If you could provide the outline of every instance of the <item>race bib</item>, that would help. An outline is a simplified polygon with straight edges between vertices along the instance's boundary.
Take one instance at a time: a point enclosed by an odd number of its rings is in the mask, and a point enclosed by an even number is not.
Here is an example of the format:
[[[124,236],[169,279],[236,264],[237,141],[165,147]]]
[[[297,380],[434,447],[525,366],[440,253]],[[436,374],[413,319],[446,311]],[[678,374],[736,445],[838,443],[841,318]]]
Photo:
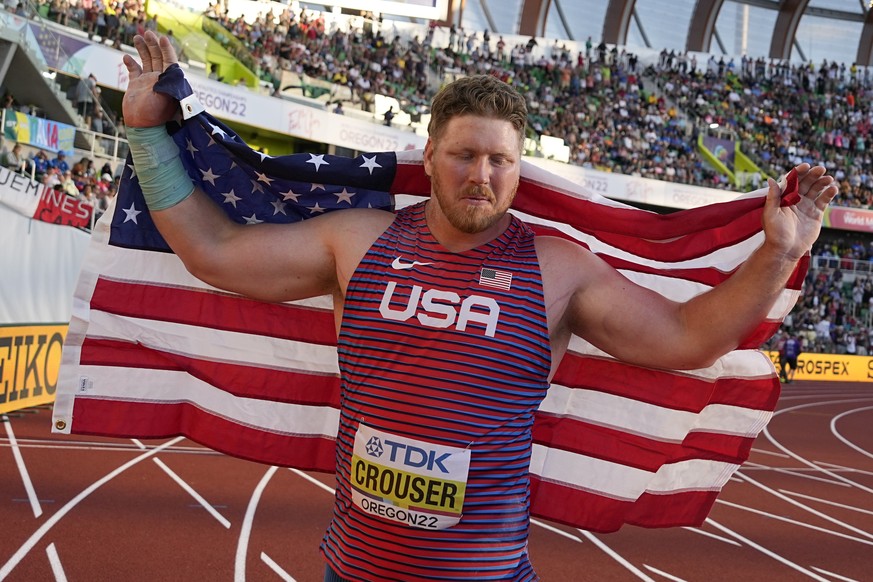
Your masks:
[[[416,527],[428,529],[445,529],[457,524],[461,520],[470,462],[470,450],[440,445],[394,435],[376,430],[361,424],[357,429],[351,465],[352,502],[365,512]]]

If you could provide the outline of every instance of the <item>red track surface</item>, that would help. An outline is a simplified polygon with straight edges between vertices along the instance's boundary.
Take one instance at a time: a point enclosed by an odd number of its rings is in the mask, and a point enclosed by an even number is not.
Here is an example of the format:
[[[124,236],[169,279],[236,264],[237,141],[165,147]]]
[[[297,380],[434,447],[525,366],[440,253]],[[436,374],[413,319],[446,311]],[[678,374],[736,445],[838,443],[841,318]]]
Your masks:
[[[332,498],[332,477],[271,468],[216,454],[186,440],[139,443],[133,441],[50,435],[50,410],[42,408],[11,415],[0,431],[0,581],[149,581],[180,580],[321,581],[324,567],[317,548],[331,512]],[[749,462],[725,488],[704,527],[651,530],[629,527],[610,535],[592,535],[568,528],[536,522],[532,527],[530,550],[533,562],[544,581],[721,580],[782,580],[873,581],[873,384],[795,383],[785,387],[777,414],[756,443]]]

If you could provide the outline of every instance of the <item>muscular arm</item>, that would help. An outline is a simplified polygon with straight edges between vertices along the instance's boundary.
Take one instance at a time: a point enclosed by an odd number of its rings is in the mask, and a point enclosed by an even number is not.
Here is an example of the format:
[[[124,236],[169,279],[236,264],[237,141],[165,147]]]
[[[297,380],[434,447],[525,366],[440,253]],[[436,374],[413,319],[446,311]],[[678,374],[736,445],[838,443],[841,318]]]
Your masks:
[[[801,256],[809,249],[819,233],[823,210],[836,193],[836,188],[821,168],[799,168],[801,201],[796,207],[779,208],[779,188],[772,184],[764,212],[765,241],[729,279],[711,290],[683,303],[673,301],[633,283],[588,251],[555,239],[543,246],[548,248],[543,268],[553,286],[551,300],[557,301],[560,309],[549,316],[558,318],[557,335],[576,334],[617,358],[641,365],[679,369],[703,368],[734,348],[764,319],[778,298]],[[559,271],[560,264],[579,265],[571,273]]]
[[[356,254],[361,256],[378,234],[379,224],[374,225],[373,235],[367,234],[367,225],[380,221],[384,212],[345,210],[341,213],[333,213],[291,224],[271,224],[243,225],[232,222],[214,202],[199,190],[174,207],[152,213],[157,227],[175,252],[194,276],[216,287],[265,301],[285,301],[344,291],[344,285],[354,268]],[[344,233],[346,255],[335,247],[335,234]]]

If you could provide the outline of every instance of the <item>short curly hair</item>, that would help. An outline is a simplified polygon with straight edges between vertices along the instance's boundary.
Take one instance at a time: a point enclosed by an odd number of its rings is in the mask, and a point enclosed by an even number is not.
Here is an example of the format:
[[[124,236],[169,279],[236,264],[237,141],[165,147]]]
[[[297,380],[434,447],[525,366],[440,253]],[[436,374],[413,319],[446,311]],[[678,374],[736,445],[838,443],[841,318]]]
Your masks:
[[[449,121],[456,116],[472,115],[509,121],[520,135],[520,149],[523,144],[527,119],[527,108],[524,98],[511,86],[490,75],[475,75],[458,79],[442,87],[433,99],[431,107],[431,116],[428,126],[428,133],[432,139],[437,140],[441,137]]]

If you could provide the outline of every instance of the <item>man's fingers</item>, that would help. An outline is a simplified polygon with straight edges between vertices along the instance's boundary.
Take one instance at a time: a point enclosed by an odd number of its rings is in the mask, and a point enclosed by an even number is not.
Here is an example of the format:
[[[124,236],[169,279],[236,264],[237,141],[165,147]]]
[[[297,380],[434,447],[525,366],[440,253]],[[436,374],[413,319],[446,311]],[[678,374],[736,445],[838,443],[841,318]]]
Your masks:
[[[163,64],[163,71],[169,66],[178,62],[178,59],[175,50],[168,37],[164,36],[159,39],[159,45],[162,56]]]
[[[137,78],[143,73],[143,69],[136,60],[129,55],[125,54],[122,58],[125,65],[128,71],[130,80]]]
[[[144,38],[137,34],[134,38],[134,46],[139,54],[140,60],[142,63],[141,72],[146,73],[151,72],[151,58],[146,45]]]
[[[153,72],[162,73],[164,69],[163,57],[158,38],[154,32],[150,31],[145,32],[144,39],[150,61],[150,70]]]

